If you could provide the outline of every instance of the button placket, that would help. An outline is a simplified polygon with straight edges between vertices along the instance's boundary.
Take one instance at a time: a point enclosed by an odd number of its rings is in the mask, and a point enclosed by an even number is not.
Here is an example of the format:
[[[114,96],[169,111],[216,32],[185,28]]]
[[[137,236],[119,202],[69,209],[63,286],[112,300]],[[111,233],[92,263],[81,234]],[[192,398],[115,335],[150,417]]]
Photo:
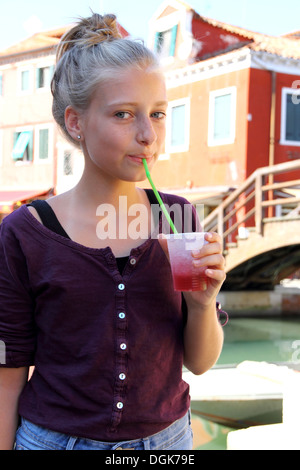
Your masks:
[[[111,424],[111,430],[116,430],[122,418],[124,410],[126,407],[125,400],[126,402],[127,363],[128,357],[127,350],[128,346],[127,329],[127,325],[128,319],[126,313],[126,306],[125,302],[126,296],[126,284],[119,278],[116,283],[116,303],[115,326],[115,366],[116,364],[114,374],[115,374],[113,398],[113,408]]]

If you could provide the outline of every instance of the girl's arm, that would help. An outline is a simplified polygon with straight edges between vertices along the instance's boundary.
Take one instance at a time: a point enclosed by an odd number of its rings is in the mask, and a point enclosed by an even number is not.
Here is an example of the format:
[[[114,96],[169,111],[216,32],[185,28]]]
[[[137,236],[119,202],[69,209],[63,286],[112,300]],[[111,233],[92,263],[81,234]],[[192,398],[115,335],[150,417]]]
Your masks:
[[[18,403],[20,394],[28,378],[28,367],[21,367],[19,368],[0,368],[0,450],[12,450],[14,445],[16,431],[18,423]]]
[[[209,243],[203,246],[201,250],[193,254],[194,258],[194,265],[200,267],[207,266],[205,273],[207,277],[203,290],[195,292],[183,292],[187,305],[188,313],[187,322],[184,333],[184,364],[190,371],[197,375],[204,373],[214,365],[218,358],[221,352],[223,344],[223,333],[221,325],[219,323],[216,308],[216,298],[226,277],[224,269],[225,263],[222,253],[222,244],[219,235],[215,233],[208,233],[205,238]]]
[[[216,312],[216,302],[210,306],[206,308],[197,307],[191,308],[188,305],[188,318],[184,333],[184,365],[192,372],[197,375],[202,374],[211,368],[216,362],[221,352],[223,344],[223,333],[221,325],[219,323]]]

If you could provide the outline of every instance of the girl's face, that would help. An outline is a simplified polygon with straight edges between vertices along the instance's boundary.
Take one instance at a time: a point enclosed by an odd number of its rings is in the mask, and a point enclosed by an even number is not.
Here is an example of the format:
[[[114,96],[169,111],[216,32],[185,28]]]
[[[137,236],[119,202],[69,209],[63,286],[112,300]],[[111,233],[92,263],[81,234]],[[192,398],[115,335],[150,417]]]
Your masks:
[[[83,150],[86,157],[86,162],[92,163],[94,170],[98,169],[111,177],[127,181],[140,181],[145,179],[145,173],[142,158],[146,158],[150,169],[162,150],[165,138],[165,125],[167,105],[167,100],[165,84],[162,74],[155,71],[138,70],[131,68],[114,76],[111,80],[98,86],[88,109],[78,119]]]

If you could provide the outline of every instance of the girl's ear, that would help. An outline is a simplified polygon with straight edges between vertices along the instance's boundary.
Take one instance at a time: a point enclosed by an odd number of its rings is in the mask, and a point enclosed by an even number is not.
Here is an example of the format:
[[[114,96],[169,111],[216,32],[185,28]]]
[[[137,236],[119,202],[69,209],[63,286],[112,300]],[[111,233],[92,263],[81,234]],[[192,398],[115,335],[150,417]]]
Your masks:
[[[68,106],[65,111],[65,125],[68,132],[71,137],[76,141],[79,139],[83,140],[82,129],[81,131],[80,122],[80,118],[79,114],[75,109],[70,106]]]

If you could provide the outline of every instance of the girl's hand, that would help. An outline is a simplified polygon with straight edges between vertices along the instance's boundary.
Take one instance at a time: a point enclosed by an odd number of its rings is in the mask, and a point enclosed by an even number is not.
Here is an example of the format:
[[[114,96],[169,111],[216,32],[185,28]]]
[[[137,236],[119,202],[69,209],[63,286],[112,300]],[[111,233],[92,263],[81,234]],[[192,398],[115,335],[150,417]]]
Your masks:
[[[193,259],[193,265],[202,272],[204,267],[206,268],[204,272],[206,278],[202,286],[202,290],[191,292],[185,292],[183,293],[186,299],[187,303],[194,302],[203,306],[207,306],[214,302],[219,291],[226,277],[225,270],[225,260],[222,254],[223,249],[222,246],[222,239],[216,232],[208,232],[205,236],[207,243],[199,250],[192,253]]]
[[[183,292],[183,293],[188,304],[192,305],[194,302],[196,307],[202,304],[204,307],[209,305],[216,300],[216,297],[226,277],[225,270],[225,260],[222,254],[222,239],[216,232],[208,232],[205,236],[207,243],[200,250],[192,253],[194,266],[203,272],[203,267],[206,267],[205,271],[206,279],[202,286],[202,290],[191,292]],[[158,240],[167,257],[169,258],[167,243],[167,240],[161,235]]]

